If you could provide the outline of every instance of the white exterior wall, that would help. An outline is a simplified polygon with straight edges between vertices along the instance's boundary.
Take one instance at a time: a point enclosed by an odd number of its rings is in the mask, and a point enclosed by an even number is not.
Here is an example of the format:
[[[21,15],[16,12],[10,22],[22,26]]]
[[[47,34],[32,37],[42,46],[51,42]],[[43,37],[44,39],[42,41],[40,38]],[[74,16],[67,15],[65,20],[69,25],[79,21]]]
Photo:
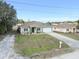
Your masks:
[[[75,31],[74,31],[72,27],[71,32],[73,32],[77,32],[77,29],[75,27]]]
[[[34,31],[35,33],[40,32],[44,32],[42,30],[44,29],[40,28],[40,30],[36,30],[39,28],[35,28]]]
[[[20,28],[20,33],[23,34],[24,34],[24,30],[21,26]]]
[[[30,29],[29,28],[25,28],[28,29],[28,31],[25,31],[23,30],[26,29],[21,27],[20,31],[21,35],[22,33],[23,35],[28,33]]]
[[[20,33],[23,35],[29,34],[30,30],[32,30],[32,28],[26,28],[20,27],[21,29],[20,28]],[[34,30],[34,33],[41,32],[43,32],[43,29],[41,27],[39,31],[38,29],[38,32],[36,27]],[[24,31],[24,29],[28,29],[28,31]]]
[[[79,29],[77,29],[76,32],[79,32]]]
[[[67,32],[66,29],[60,28],[58,28],[54,29],[53,27],[53,31],[62,32]]]
[[[40,28],[41,29],[37,31],[39,32],[43,32],[43,28]]]
[[[18,27],[19,26],[13,26],[12,29],[13,30],[17,31]]]
[[[68,30],[70,31],[68,32],[73,32],[73,28],[72,28]]]
[[[55,28],[57,29],[53,28],[53,31],[61,32],[68,33],[66,32],[76,32],[76,28],[75,27],[75,31],[73,31],[73,28],[69,28],[69,31],[66,30],[68,29],[64,28]]]

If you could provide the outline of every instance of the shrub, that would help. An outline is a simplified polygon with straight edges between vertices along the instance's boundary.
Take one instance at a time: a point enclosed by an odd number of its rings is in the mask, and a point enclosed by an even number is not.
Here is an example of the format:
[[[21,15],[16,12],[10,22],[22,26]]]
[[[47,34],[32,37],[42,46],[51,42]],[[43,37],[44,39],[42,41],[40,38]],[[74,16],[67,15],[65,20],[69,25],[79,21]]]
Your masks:
[[[0,27],[0,34],[6,33],[5,32],[6,30],[4,26],[2,24]]]

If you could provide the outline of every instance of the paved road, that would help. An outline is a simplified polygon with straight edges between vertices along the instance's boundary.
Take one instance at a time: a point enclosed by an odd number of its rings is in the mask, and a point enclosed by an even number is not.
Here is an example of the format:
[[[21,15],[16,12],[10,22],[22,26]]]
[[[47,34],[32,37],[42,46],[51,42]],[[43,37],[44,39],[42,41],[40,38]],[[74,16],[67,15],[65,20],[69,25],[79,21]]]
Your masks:
[[[73,39],[65,36],[63,35],[58,34],[58,33],[53,32],[51,33],[46,33],[60,40],[65,42],[67,44],[72,48],[79,48],[79,41]]]
[[[31,59],[27,57],[27,58],[21,56],[15,53],[13,48],[14,44],[15,39],[14,41],[15,38],[14,35],[8,35],[3,39],[4,40],[0,42],[0,59]]]
[[[71,53],[60,56],[54,57],[49,59],[79,59],[79,50],[78,50],[76,51],[75,51]]]

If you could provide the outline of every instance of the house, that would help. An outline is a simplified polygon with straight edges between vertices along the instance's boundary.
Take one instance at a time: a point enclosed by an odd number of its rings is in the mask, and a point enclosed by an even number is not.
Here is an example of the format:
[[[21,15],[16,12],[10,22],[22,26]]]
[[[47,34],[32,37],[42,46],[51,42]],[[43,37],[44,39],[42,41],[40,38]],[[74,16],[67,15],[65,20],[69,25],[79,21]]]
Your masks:
[[[41,22],[35,21],[30,21],[28,22],[27,22],[20,26],[20,33],[23,34],[28,34],[32,33],[32,34],[44,32],[51,32],[51,27],[50,27],[47,25]]]
[[[53,24],[53,31],[60,32],[66,32],[64,33],[72,32],[72,33],[77,31],[77,30],[76,26],[78,25],[71,23],[60,23],[58,24]]]
[[[52,28],[51,24],[47,23],[44,23],[43,32],[48,33],[48,32],[52,32]]]
[[[79,25],[77,23],[77,33],[79,33]]]
[[[17,31],[18,27],[19,27],[23,24],[21,23],[17,23],[19,24],[13,25],[12,29],[13,31]]]

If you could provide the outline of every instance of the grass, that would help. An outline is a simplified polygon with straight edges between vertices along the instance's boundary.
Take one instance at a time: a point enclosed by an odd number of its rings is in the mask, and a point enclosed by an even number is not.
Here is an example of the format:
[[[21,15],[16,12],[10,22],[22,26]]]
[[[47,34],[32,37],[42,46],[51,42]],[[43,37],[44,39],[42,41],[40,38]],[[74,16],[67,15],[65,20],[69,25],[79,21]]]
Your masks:
[[[69,37],[73,39],[79,40],[79,33],[68,33],[56,32],[58,33]]]
[[[54,49],[58,49],[59,45],[59,41],[55,38],[49,35],[45,34],[42,34],[38,35],[16,35],[15,48],[17,52],[18,53],[19,53],[24,56],[30,56],[36,53],[38,53],[51,50]],[[68,48],[69,46],[64,43],[63,43],[62,47],[64,48]]]

